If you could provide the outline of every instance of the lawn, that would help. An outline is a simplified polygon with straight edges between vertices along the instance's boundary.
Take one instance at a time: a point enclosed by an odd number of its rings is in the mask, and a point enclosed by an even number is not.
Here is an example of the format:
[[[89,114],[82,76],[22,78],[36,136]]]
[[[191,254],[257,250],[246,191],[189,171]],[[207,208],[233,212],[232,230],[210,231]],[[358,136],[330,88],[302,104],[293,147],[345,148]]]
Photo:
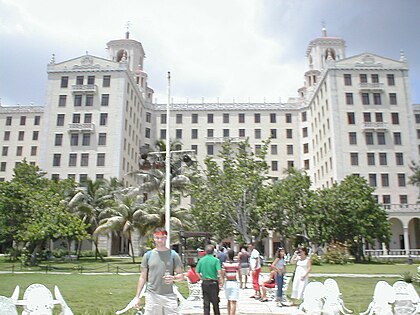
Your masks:
[[[115,314],[116,310],[124,307],[135,294],[138,274],[125,275],[109,274],[83,274],[77,273],[77,268],[70,274],[37,273],[21,274],[0,274],[0,295],[10,296],[17,284],[21,286],[21,297],[25,288],[32,283],[42,283],[52,290],[54,285],[58,285],[63,295],[75,314],[106,315]],[[344,301],[348,307],[357,313],[365,310],[371,300],[375,284],[380,280],[384,280],[392,284],[400,277],[383,277],[377,276],[368,278],[364,277],[335,277],[343,294]],[[353,264],[349,265],[330,265],[314,266],[312,274],[348,274],[399,275],[405,272],[415,273],[418,265],[394,264]],[[104,271],[109,269],[108,264],[134,270],[139,266],[131,264],[129,260],[107,260],[108,263],[84,262],[74,265],[79,266],[86,266],[85,270],[92,269],[100,269]],[[187,288],[186,283],[179,283],[181,293],[187,295]],[[73,263],[62,263],[59,268],[70,269]],[[0,270],[7,269],[3,260],[0,264]],[[323,281],[325,279],[312,276],[311,280]],[[288,266],[288,272],[293,272],[293,266]],[[132,311],[126,314],[134,314]]]

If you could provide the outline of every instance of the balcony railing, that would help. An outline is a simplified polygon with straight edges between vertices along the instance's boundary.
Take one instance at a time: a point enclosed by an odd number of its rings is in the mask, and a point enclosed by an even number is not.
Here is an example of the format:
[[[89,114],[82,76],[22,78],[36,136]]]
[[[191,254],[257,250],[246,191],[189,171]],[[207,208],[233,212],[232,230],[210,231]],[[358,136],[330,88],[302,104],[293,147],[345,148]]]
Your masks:
[[[93,84],[85,84],[87,85],[81,84],[75,84],[77,85],[72,85],[72,89],[73,93],[96,93],[97,91],[97,85]]]
[[[95,125],[92,123],[70,123],[69,126],[69,130],[67,131],[71,132],[76,133],[74,132],[89,133],[93,133],[95,130]]]
[[[363,129],[366,130],[368,129],[373,130],[386,130],[389,128],[389,124],[385,122],[364,122],[363,125]]]
[[[420,205],[416,204],[382,204],[383,208],[389,213],[404,212],[419,212],[420,214]]]
[[[359,87],[361,90],[374,91],[380,91],[384,89],[384,83],[369,83],[365,82],[367,83],[359,83]]]
[[[229,140],[234,143],[236,142],[245,141],[246,138],[244,137],[207,137],[206,140],[206,142],[221,143],[222,143]]]

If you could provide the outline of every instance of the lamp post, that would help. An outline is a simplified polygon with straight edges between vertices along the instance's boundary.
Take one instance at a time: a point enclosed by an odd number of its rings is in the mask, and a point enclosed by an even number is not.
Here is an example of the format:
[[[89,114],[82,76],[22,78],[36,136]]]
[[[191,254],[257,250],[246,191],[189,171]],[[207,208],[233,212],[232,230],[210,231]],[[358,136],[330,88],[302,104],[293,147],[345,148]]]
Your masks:
[[[168,234],[166,242],[166,246],[170,249],[170,157],[170,137],[169,135],[170,127],[170,78],[171,80],[170,72],[168,72],[167,81],[167,96],[166,119],[167,126],[166,133],[166,152],[165,167],[166,165],[165,172],[165,228]]]

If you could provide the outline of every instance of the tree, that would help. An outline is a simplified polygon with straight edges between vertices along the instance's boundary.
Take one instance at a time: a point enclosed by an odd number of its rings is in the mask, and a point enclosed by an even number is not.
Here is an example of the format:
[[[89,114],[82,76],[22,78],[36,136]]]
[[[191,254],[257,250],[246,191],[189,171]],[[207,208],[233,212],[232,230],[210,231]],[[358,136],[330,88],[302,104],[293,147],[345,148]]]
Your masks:
[[[417,187],[420,187],[420,165],[414,162],[410,165],[410,170],[414,173],[410,176],[409,177],[409,184],[413,185]],[[420,194],[418,198],[419,200],[420,196]]]
[[[221,160],[219,164],[212,156],[205,159],[206,169],[196,176],[190,187],[195,202],[192,206],[192,212],[197,220],[208,231],[217,231],[220,236],[226,235],[226,231],[233,231],[241,236],[245,242],[250,242],[252,234],[256,236],[258,241],[266,229],[265,214],[257,199],[267,180],[268,166],[265,160],[269,141],[265,141],[260,149],[254,154],[247,140],[236,145],[229,140],[224,143],[218,156]],[[209,219],[209,224],[203,223],[205,219]]]

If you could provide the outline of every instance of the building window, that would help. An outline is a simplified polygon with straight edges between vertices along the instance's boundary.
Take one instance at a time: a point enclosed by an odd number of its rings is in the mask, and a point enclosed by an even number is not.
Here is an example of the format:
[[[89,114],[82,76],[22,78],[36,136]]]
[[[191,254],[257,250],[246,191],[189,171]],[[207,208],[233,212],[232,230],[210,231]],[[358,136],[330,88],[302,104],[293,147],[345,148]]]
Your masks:
[[[369,185],[372,187],[376,187],[377,185],[377,179],[376,174],[370,174],[368,175]]]
[[[381,94],[379,93],[373,93],[374,104],[377,105],[381,105]]]
[[[375,153],[373,153],[369,152],[368,154],[367,152],[367,164],[370,166],[374,166],[375,164]]]
[[[287,168],[289,169],[294,168],[294,161],[287,161]]]
[[[108,106],[109,104],[109,94],[102,94],[101,97],[101,106]]]
[[[69,80],[68,76],[62,76],[61,78],[61,82],[60,87],[63,88],[67,88],[68,86],[68,80]]]
[[[104,75],[103,77],[102,86],[105,87],[110,87],[111,77],[110,75]]]
[[[57,117],[56,126],[64,126],[64,121],[65,115],[63,114],[57,114]]]
[[[223,137],[226,138],[230,137],[230,130],[228,129],[223,129]]]
[[[2,156],[7,156],[8,154],[8,146],[3,146],[2,149]]]
[[[307,112],[305,111],[306,112],[302,112],[301,115],[301,121],[303,122],[307,121]]]
[[[386,166],[387,164],[387,153],[382,152],[380,153],[379,154],[379,164],[383,166]]]
[[[369,112],[364,112],[363,115],[364,122],[371,122],[371,113]]]
[[[371,74],[371,79],[372,83],[379,83],[379,75],[377,74]]]
[[[286,138],[288,139],[292,139],[293,137],[293,129],[286,129]]]
[[[89,153],[82,153],[81,156],[81,162],[80,166],[88,166],[89,162]]]
[[[354,124],[355,124],[355,116],[354,112],[348,112],[347,115],[347,120],[349,125]]]
[[[34,125],[40,125],[41,116],[35,116],[34,119]]]
[[[349,137],[349,144],[354,145],[358,144],[357,143],[357,136],[356,132],[350,132],[348,133]]]
[[[353,152],[351,153],[350,154],[350,161],[352,166],[356,166],[359,165],[358,153]]]
[[[395,155],[396,165],[400,166],[404,165],[404,161],[403,154],[402,152],[396,152]]]
[[[361,74],[359,75],[360,81],[360,83],[367,83],[367,75],[365,74]]]
[[[278,146],[274,144],[272,144],[271,147],[271,155],[277,155],[278,153]]]
[[[0,171],[5,172],[6,171],[6,167],[7,163],[5,162],[1,162],[0,165]]]
[[[391,196],[389,195],[383,195],[382,198],[383,204],[391,204]]]
[[[214,121],[214,115],[210,113],[208,114],[207,115],[207,123],[213,123]]]
[[[26,116],[21,116],[20,119],[20,125],[26,125]]]
[[[346,98],[346,104],[348,105],[352,105],[354,104],[353,97],[353,93],[347,93],[345,94]]]
[[[97,156],[97,166],[105,166],[105,153],[98,153]]]
[[[256,144],[255,147],[255,154],[259,154],[261,151],[262,146],[258,144]]]
[[[166,139],[166,129],[160,129],[160,139],[164,139],[162,140]]]
[[[106,145],[107,135],[106,133],[99,133],[98,138],[98,145]]]
[[[238,116],[238,122],[241,123],[245,123],[245,114],[243,113],[239,113]]]
[[[33,131],[32,140],[38,140],[39,135],[39,131]]]
[[[24,131],[19,131],[18,136],[18,141],[23,141],[24,139]]]
[[[5,125],[7,126],[11,126],[12,124],[12,117],[11,116],[7,116],[6,118]]]
[[[62,146],[63,134],[55,134],[55,138],[54,145],[57,146]]]
[[[60,166],[61,162],[61,154],[54,154],[53,157],[53,166],[58,167],[56,166]]]
[[[31,156],[36,156],[37,154],[37,146],[31,146]]]
[[[362,93],[361,98],[362,96],[362,104],[365,105],[369,105],[370,103],[369,97],[369,93]]]
[[[229,114],[227,113],[223,113],[223,123],[229,123]]]
[[[270,129],[270,136],[272,139],[276,139],[277,137],[277,129]]]
[[[346,86],[350,86],[352,85],[352,81],[351,74],[344,74],[344,85]]]
[[[405,187],[406,185],[406,181],[405,174],[403,173],[399,173],[401,174],[397,174],[398,182],[398,186],[401,187]]]
[[[209,138],[213,138],[214,136],[214,130],[212,129],[207,129],[207,137]]]
[[[147,127],[145,129],[145,138],[150,139],[151,137],[151,129]]]
[[[84,76],[77,76],[76,79],[76,84],[79,85],[83,85],[84,83]]]
[[[397,113],[391,113],[391,118],[392,124],[397,125],[399,124],[399,114]]]
[[[160,117],[160,123],[162,124],[166,124],[167,122],[167,115],[165,114],[161,114]]]
[[[72,122],[75,123],[79,123],[81,122],[80,118],[80,114],[78,113],[74,113],[73,116]]]
[[[393,135],[394,141],[394,145],[400,145],[402,144],[401,133],[399,132],[394,132]]]
[[[366,132],[365,135],[366,145],[373,145],[374,143],[373,133],[371,132]]]
[[[303,146],[303,153],[309,153],[309,144],[308,143],[304,143]]]
[[[271,161],[271,170],[274,171],[278,171],[278,161]]]
[[[9,141],[10,139],[10,131],[5,131],[4,134],[4,141]]]
[[[290,144],[286,146],[286,149],[287,155],[293,155],[293,145],[290,145]]]
[[[73,146],[78,146],[79,135],[77,134],[71,134],[70,137],[70,145]]]
[[[276,113],[270,113],[270,123],[276,123]]]
[[[303,137],[308,137],[308,129],[309,128],[305,127],[303,128],[302,129],[302,133]]]
[[[94,95],[89,94],[87,95],[86,96],[86,101],[85,106],[93,106]]]
[[[383,122],[383,113],[379,112],[376,112],[375,115],[375,121],[378,122]]]
[[[82,139],[82,146],[90,146],[90,142],[91,136],[90,134],[83,134]]]
[[[387,174],[381,174],[381,181],[382,187],[389,187],[389,175]]]
[[[95,76],[88,76],[87,84],[90,85],[96,84],[95,83]]]
[[[65,107],[66,105],[67,99],[67,95],[60,95],[59,98],[58,106],[61,107]]]
[[[16,151],[16,156],[22,156],[23,150],[23,146],[17,146]]]
[[[245,136],[245,129],[239,129],[238,131],[238,135],[240,138],[244,138]]]
[[[292,123],[292,114],[290,113],[286,113],[285,116],[285,122],[288,123]]]
[[[261,129],[254,129],[254,133],[255,139],[261,139]]]
[[[106,113],[101,113],[100,116],[100,125],[103,126],[107,125],[108,114]]]
[[[82,95],[80,95],[76,94],[75,96],[74,94],[74,106],[81,106],[82,104]]]
[[[176,129],[176,139],[182,139],[182,129]]]
[[[407,204],[408,202],[408,196],[406,195],[401,195],[399,196],[400,200],[400,204]]]
[[[191,145],[191,150],[193,150],[197,156],[198,153],[198,146],[196,145]]]
[[[254,113],[254,123],[260,123],[261,121],[261,114],[259,113]]]
[[[77,165],[77,154],[75,153],[70,153],[69,156],[69,166],[74,167]]]
[[[198,139],[198,129],[192,129],[191,132],[191,138],[194,139]]]
[[[377,136],[378,145],[384,145],[386,144],[385,133],[383,132],[379,132],[378,131]]]
[[[397,105],[397,97],[396,93],[389,93],[389,99],[390,105]]]
[[[214,155],[214,146],[210,144],[208,144],[207,147],[207,155]]]
[[[182,124],[183,119],[183,115],[181,114],[176,114],[176,123],[178,124]]]
[[[194,124],[198,123],[198,114],[194,113],[193,113],[191,117],[191,122]]]

